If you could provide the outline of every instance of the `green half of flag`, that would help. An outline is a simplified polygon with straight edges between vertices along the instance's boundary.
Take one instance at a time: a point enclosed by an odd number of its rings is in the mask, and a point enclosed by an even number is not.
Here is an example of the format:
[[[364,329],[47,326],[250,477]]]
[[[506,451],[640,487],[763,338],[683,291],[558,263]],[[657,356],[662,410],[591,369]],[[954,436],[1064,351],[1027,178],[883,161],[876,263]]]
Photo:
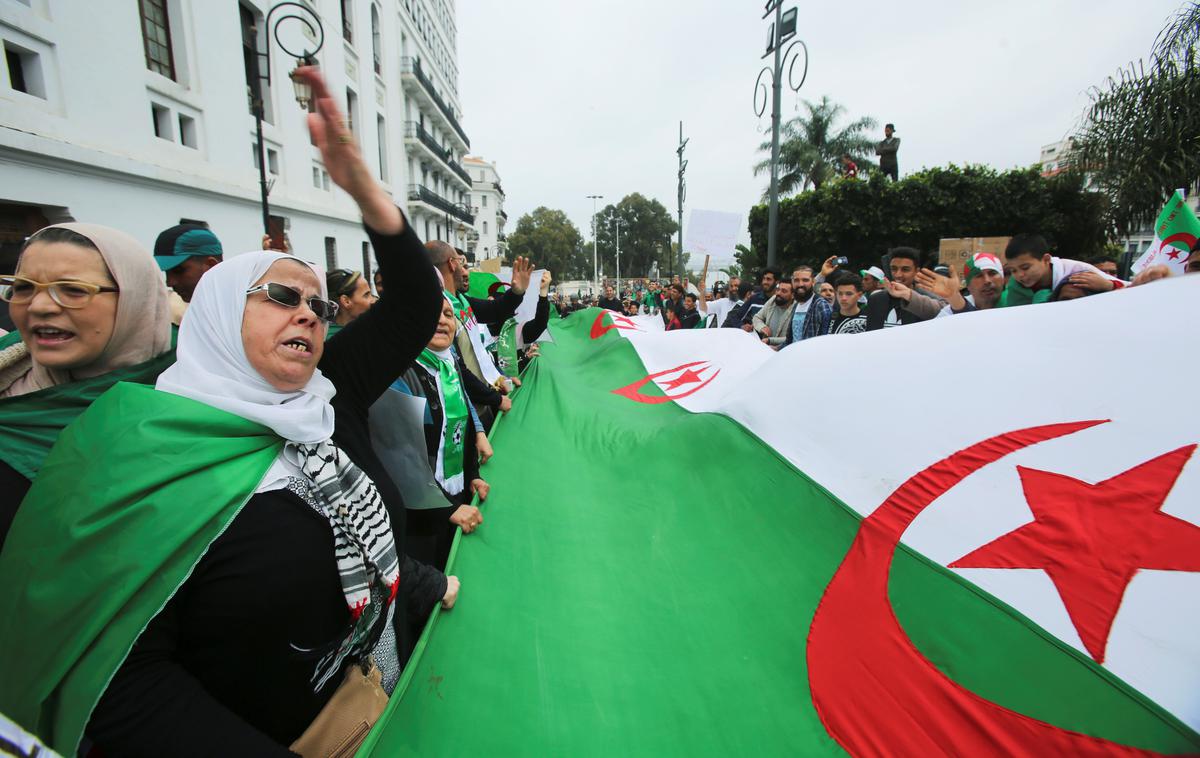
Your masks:
[[[0,555],[0,635],[5,651],[0,657],[0,711],[64,755],[73,755],[95,704],[145,626],[168,601],[212,543],[244,505],[283,445],[269,429],[209,406],[138,384],[120,383],[101,396],[62,433],[17,514]]]
[[[119,381],[153,385],[159,374],[175,362],[174,343],[178,329],[172,326],[172,349],[150,360],[137,365],[119,368],[102,375],[44,389],[36,392],[0,399],[0,458],[27,479],[33,479],[62,430],[103,393]],[[0,350],[20,340],[19,333],[13,332],[0,339]]]
[[[614,330],[594,340],[589,333],[598,311],[591,309],[551,325],[555,340],[529,368],[511,411],[494,432],[495,456],[482,471],[492,487],[483,528],[458,540],[448,570],[464,582],[457,606],[450,612],[435,611],[386,713],[359,754],[375,756],[509,755],[843,755],[815,707],[805,646],[823,594],[856,537],[863,518],[737,423],[723,415],[690,413],[672,402],[639,402],[613,392],[648,375],[632,345]],[[902,627],[919,651],[961,687],[1028,718],[1113,743],[1172,754],[1197,753],[1200,736],[1082,655],[940,565],[901,547],[894,556],[888,593]],[[872,671],[863,670],[843,687],[867,687]],[[643,397],[660,400],[662,393],[651,383],[642,386]]]

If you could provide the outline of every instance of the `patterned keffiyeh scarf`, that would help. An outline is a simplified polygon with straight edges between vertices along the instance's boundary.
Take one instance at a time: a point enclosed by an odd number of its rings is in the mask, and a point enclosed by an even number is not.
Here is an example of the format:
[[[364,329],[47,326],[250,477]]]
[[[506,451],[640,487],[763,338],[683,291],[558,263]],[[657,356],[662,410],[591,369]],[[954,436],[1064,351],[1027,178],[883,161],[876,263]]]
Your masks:
[[[316,445],[288,443],[297,455],[299,465],[333,530],[339,576],[355,627],[338,649],[330,653],[328,665],[317,666],[320,678],[326,679],[339,669],[341,661],[348,657],[358,658],[370,651],[386,625],[390,607],[396,596],[400,580],[398,556],[387,510],[373,482],[344,452],[327,440]],[[372,587],[379,587],[383,602],[371,602]]]

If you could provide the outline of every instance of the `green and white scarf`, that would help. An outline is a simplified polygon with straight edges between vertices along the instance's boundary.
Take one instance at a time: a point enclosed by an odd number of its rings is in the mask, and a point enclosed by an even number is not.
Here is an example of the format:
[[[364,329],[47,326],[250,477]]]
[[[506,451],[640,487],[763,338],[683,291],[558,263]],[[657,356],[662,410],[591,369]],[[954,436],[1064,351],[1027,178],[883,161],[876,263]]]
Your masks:
[[[496,353],[496,363],[501,372],[507,377],[519,376],[518,343],[518,337],[517,333],[518,325],[515,318],[509,318],[504,324],[496,341],[492,346]]]
[[[451,350],[436,351],[426,348],[416,360],[436,379],[443,412],[441,435],[442,444],[438,452],[435,468],[435,478],[448,494],[454,495],[463,491],[465,483],[463,462],[468,421],[468,410],[459,375]]]

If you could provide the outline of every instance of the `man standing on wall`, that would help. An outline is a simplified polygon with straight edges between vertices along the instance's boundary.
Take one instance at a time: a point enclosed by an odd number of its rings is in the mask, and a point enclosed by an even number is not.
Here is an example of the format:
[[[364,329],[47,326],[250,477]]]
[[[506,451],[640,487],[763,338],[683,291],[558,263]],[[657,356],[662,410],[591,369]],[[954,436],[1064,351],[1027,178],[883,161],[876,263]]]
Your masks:
[[[894,124],[888,123],[885,127],[885,139],[876,144],[876,153],[880,158],[880,170],[894,181],[898,180],[898,161],[897,154],[901,139],[894,136]]]

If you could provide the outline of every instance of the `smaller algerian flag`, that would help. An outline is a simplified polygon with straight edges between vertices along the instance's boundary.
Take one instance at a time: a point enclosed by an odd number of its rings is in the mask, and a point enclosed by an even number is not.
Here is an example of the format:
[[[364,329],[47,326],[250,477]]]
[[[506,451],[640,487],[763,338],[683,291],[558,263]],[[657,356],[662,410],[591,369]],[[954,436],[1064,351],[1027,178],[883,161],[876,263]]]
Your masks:
[[[1133,264],[1132,269],[1136,273],[1151,265],[1161,264],[1169,267],[1173,273],[1182,274],[1191,249],[1195,246],[1200,235],[1200,222],[1193,211],[1186,203],[1182,192],[1177,190],[1160,213],[1154,226],[1155,238],[1145,253]]]
[[[470,297],[481,299],[486,299],[492,296],[497,296],[507,289],[507,283],[502,281],[496,274],[480,271],[471,271],[469,275],[469,288],[466,294]]]

